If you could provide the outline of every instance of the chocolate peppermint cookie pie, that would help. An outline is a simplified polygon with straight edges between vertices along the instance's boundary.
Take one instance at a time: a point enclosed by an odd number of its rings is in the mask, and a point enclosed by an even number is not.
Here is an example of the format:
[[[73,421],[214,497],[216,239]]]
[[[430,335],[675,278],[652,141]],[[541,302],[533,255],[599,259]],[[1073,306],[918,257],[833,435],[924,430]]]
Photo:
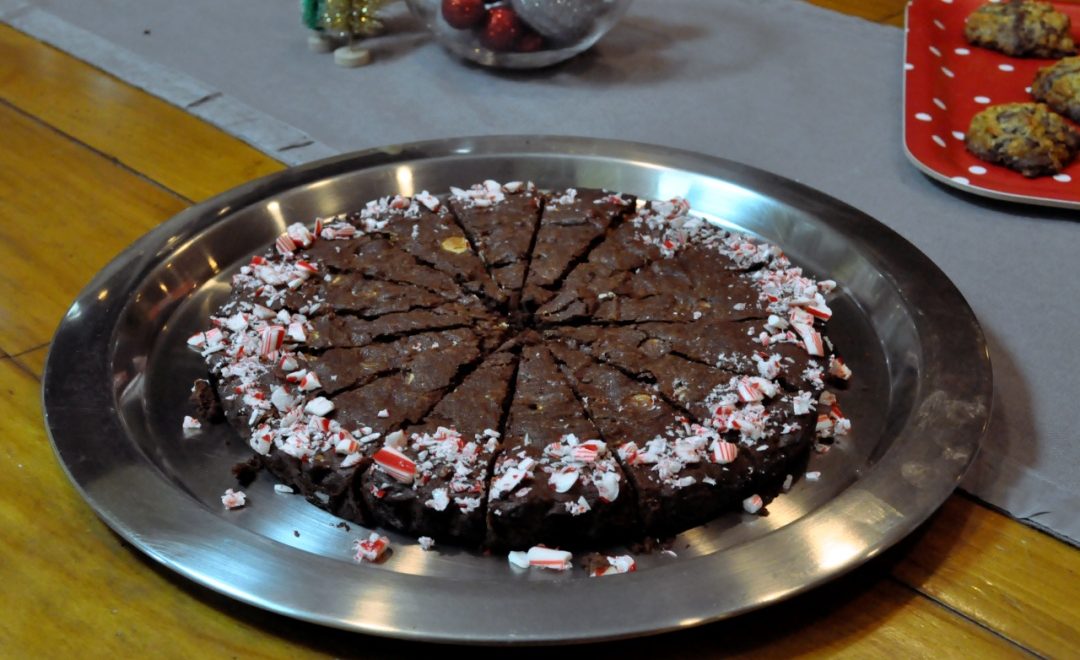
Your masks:
[[[777,247],[717,227],[694,215],[684,200],[648,201],[600,189],[539,190],[531,184],[487,182],[443,195],[392,196],[371,202],[362,211],[290,226],[269,251],[254,258],[234,276],[231,296],[212,318],[212,327],[188,341],[208,362],[211,379],[196,386],[198,410],[227,418],[253,450],[256,462],[311,502],[349,520],[436,540],[509,549],[533,546],[592,547],[682,531],[735,508],[756,512],[798,475],[815,440],[845,433],[850,425],[825,387],[827,379],[851,376],[823,333],[832,281],[816,281],[791,264]]]

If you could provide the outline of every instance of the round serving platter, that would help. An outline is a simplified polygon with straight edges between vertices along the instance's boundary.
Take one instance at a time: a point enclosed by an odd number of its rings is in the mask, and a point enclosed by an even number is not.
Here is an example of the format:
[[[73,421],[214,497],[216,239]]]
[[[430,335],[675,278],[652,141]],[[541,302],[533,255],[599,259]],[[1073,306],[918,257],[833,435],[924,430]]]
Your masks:
[[[486,644],[545,643],[611,639],[677,629],[725,618],[787,598],[850,570],[898,541],[926,519],[949,495],[973,458],[989,418],[992,385],[989,359],[980,326],[958,291],[930,260],[884,225],[833,198],[777,176],[719,158],[636,143],[552,136],[510,136],[451,139],[392,146],[337,157],[268,176],[196,205],[144,236],[110,263],[75,300],[55,335],[43,382],[45,420],[60,462],[89,504],[114,530],[150,557],[200,584],[261,608],[321,624],[399,638]],[[828,452],[811,456],[809,470],[821,472],[819,481],[800,480],[762,516],[734,513],[677,536],[666,551],[637,555],[637,572],[591,579],[580,568],[564,573],[513,569],[505,559],[442,544],[425,553],[413,539],[391,533],[392,554],[381,564],[354,563],[351,542],[365,533],[295,496],[275,494],[271,476],[263,473],[248,489],[249,505],[225,511],[219,496],[235,484],[229,468],[250,452],[227,425],[209,426],[186,438],[181,429],[192,381],[206,373],[202,359],[185,345],[227,294],[230,275],[292,223],[357,209],[370,199],[394,193],[437,192],[487,179],[533,181],[542,187],[602,187],[650,198],[686,197],[696,213],[775,242],[811,274],[837,280],[829,333],[856,375],[839,400],[855,428]]]

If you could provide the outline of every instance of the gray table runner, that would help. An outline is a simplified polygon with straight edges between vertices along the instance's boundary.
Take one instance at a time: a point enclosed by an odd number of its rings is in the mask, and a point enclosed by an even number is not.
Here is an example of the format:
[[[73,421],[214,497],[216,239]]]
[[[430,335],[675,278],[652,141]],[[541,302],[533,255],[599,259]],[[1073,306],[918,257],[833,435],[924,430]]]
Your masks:
[[[902,31],[786,0],[639,0],[626,18],[594,51],[562,67],[533,74],[492,73],[451,59],[397,9],[388,35],[372,41],[376,63],[359,70],[340,70],[328,56],[308,52],[295,1],[228,0],[0,0],[0,19],[110,71],[217,124],[286,162],[299,163],[334,153],[397,142],[472,134],[551,133],[630,139],[701,151],[748,163],[810,185],[862,209],[899,232],[932,258],[960,288],[984,325],[993,357],[996,388],[991,432],[963,488],[1016,516],[1080,543],[1080,441],[1079,372],[1080,289],[1075,276],[1080,242],[1079,213],[994,203],[931,183],[906,161],[900,146]]]

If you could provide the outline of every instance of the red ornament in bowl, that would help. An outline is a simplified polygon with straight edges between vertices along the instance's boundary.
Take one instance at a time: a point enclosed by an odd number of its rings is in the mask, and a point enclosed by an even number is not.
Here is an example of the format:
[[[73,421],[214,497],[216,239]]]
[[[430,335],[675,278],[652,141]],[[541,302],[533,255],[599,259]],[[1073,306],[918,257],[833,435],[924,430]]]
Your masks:
[[[484,4],[484,0],[442,0],[441,11],[444,20],[451,26],[458,29],[466,29],[477,25],[483,21],[487,13]]]
[[[526,29],[514,10],[506,7],[498,7],[488,11],[487,18],[480,35],[481,41],[484,45],[492,50],[504,52],[514,50],[518,40]]]

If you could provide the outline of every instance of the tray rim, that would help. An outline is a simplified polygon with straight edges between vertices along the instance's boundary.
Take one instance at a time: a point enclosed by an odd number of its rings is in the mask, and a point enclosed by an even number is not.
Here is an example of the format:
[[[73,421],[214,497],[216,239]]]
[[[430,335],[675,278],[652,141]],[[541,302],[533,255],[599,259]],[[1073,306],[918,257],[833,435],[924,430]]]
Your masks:
[[[80,495],[113,530],[158,562],[204,586],[257,607],[313,623],[403,639],[476,644],[540,644],[608,640],[680,629],[734,616],[801,593],[857,567],[903,538],[931,515],[950,494],[974,458],[989,421],[992,392],[990,361],[981,328],[960,292],[930,259],[885,225],[835,198],[783,177],[719,157],[636,142],[549,135],[512,135],[451,138],[386,146],[344,154],[264,176],[188,208],[137,240],[109,263],[82,290],[54,335],[42,380],[42,404],[47,431],[57,460]],[[70,336],[93,315],[100,321],[121,316],[125,302],[112,300],[95,308],[91,301],[104,283],[133,283],[147,266],[203,230],[232,209],[243,208],[268,195],[355,169],[432,158],[472,154],[485,157],[501,154],[618,158],[617,152],[645,153],[657,164],[684,170],[692,163],[735,177],[740,186],[748,179],[766,188],[779,186],[789,197],[804,198],[850,216],[860,223],[860,233],[888,242],[890,252],[902,248],[902,256],[932,274],[941,295],[951,299],[973,330],[970,347],[979,358],[968,372],[969,396],[980,412],[964,425],[963,455],[946,466],[947,478],[938,479],[913,515],[904,515],[874,542],[865,543],[844,559],[736,607],[678,619],[668,616],[662,620],[617,630],[577,631],[568,635],[548,630],[522,636],[464,636],[454,631],[437,631],[346,620],[270,599],[256,587],[231,584],[217,576],[192,567],[186,554],[177,550],[169,534],[155,540],[132,526],[132,520],[153,521],[159,534],[168,531],[169,522],[143,504],[132,505],[133,511],[117,511],[64,456],[77,429],[93,422],[116,431],[115,410],[107,406],[67,405],[61,397],[72,379],[103,373],[101,359],[96,364],[80,364],[72,375],[60,365],[70,363]],[[282,544],[226,523],[204,511],[205,532],[234,536],[230,540],[250,543],[265,553]],[[632,584],[653,583],[641,573],[590,583],[601,593],[622,593]],[[802,525],[843,498],[847,505],[859,504],[849,489],[824,506],[783,529]],[[88,340],[111,341],[111,327],[95,327]],[[679,562],[679,566],[715,564],[715,554]]]

